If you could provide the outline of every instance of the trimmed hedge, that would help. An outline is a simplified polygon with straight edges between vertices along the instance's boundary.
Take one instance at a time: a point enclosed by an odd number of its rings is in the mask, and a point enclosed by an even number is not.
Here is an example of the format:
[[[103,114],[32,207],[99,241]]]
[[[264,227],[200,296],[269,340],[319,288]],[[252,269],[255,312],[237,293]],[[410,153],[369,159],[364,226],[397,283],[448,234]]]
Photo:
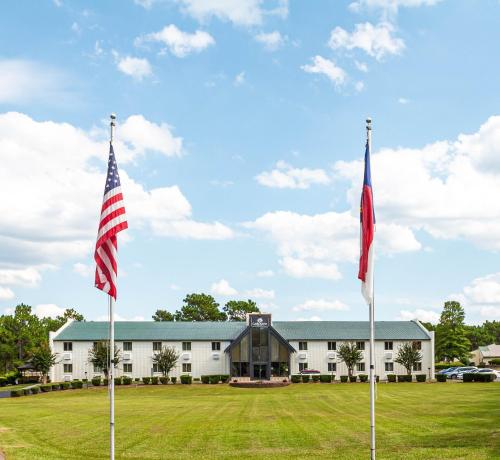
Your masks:
[[[222,374],[221,376],[220,374],[220,379],[222,382],[223,383],[229,383],[230,377],[230,375]]]
[[[366,374],[360,374],[359,377],[360,382],[367,382],[368,380],[368,375]]]
[[[419,382],[425,382],[426,380],[426,374],[417,374],[416,377],[416,381]]]
[[[436,374],[436,378],[437,382],[446,382],[447,380],[447,376],[444,374]]]
[[[123,376],[122,379],[122,384],[125,385],[130,385],[132,382],[132,378],[128,376]]]
[[[169,380],[170,380],[168,376],[161,376],[159,379],[162,385],[163,384],[165,385],[168,384]]]
[[[494,358],[489,361],[490,366],[491,365],[500,366],[500,358]]]
[[[92,378],[91,382],[93,386],[100,386],[101,384],[101,377],[95,377],[93,378]]]
[[[301,375],[292,375],[291,378],[291,382],[294,383],[300,383],[301,381]]]
[[[320,375],[312,375],[312,378],[313,382],[319,382],[320,380]]]
[[[188,375],[182,375],[181,374],[180,379],[181,384],[191,384],[192,382],[192,376]]]
[[[151,383],[154,385],[158,385],[159,383],[159,377],[155,376],[154,375],[151,379]]]
[[[341,383],[346,383],[348,380],[348,376],[346,375],[341,375],[340,378]]]
[[[79,380],[76,380],[71,382],[71,385],[73,389],[82,389],[83,387],[83,382]]]
[[[177,379],[178,378],[174,376],[170,378],[170,379],[172,383],[172,384],[176,384]]]
[[[304,383],[308,383],[310,379],[310,375],[306,374],[305,374],[301,376],[303,384]]]
[[[220,376],[218,375],[210,375],[209,378],[209,383],[212,384],[218,384],[220,379]],[[181,380],[182,382],[182,378],[181,376]]]
[[[457,362],[441,362],[435,363],[435,370],[439,371],[440,370],[446,369],[452,367],[462,367],[465,365],[461,362],[455,361]]]
[[[349,376],[349,380],[352,384],[353,383],[357,381],[357,377],[356,375],[353,375]]]
[[[115,386],[119,386],[122,385],[122,378],[120,377],[115,377],[114,380],[114,384]]]
[[[201,378],[201,382],[204,384],[209,384],[209,382],[210,376],[206,375],[202,375]]]
[[[145,385],[146,385],[150,384],[151,380],[151,377],[143,377],[142,380]]]
[[[31,389],[32,394],[36,394],[40,393],[40,387],[36,386],[32,388]]]
[[[52,385],[48,384],[44,384],[46,385],[41,385],[40,388],[42,392],[48,392],[52,391]]]
[[[493,382],[496,378],[495,374],[491,373],[476,373],[471,375],[473,375],[473,381],[476,382]]]
[[[11,397],[20,397],[24,395],[25,394],[23,390],[24,389],[18,389],[16,390],[12,390],[10,393]]]
[[[22,390],[24,395],[29,395],[31,394],[31,390],[29,389],[25,388],[23,389]]]
[[[2,376],[0,376],[0,387],[6,386],[7,384],[7,378]]]
[[[388,374],[387,377],[388,382],[391,383],[396,382],[396,375],[394,374]]]
[[[71,385],[70,382],[63,382],[62,385],[62,389],[65,390],[70,389]]]
[[[474,374],[472,373],[464,373],[463,376],[463,382],[473,382],[474,380]]]
[[[53,391],[59,390],[61,387],[59,383],[52,383],[51,386]]]
[[[134,378],[134,381],[138,383],[142,380],[139,378]]]
[[[108,382],[108,378],[104,378],[103,380],[103,384],[104,386],[108,386],[109,380]]]
[[[319,378],[321,383],[331,383],[334,378],[335,377],[330,374],[323,374],[319,376]]]

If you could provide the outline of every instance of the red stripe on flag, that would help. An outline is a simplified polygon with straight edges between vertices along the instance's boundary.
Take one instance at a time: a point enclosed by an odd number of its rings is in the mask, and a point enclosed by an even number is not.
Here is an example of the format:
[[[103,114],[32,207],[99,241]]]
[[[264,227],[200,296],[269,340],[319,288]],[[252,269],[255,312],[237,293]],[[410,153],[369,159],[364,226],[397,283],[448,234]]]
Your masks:
[[[366,275],[368,268],[368,258],[369,250],[374,238],[374,214],[372,190],[370,186],[364,185],[363,190],[361,204],[361,251],[359,267],[358,278],[364,282],[366,281]]]

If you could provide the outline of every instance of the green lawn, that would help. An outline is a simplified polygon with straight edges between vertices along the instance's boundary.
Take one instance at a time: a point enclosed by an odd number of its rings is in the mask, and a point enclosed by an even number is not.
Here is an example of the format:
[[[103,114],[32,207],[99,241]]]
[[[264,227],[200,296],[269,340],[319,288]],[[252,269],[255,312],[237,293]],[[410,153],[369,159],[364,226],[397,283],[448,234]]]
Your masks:
[[[363,459],[369,458],[369,388],[367,384],[315,384],[309,383],[274,389],[237,389],[222,385],[119,387],[116,392],[116,414],[117,458],[127,459]],[[378,385],[377,422],[378,459],[500,459],[500,383],[415,384],[401,383]],[[107,392],[103,389],[65,391],[0,400],[0,448],[8,459],[106,459],[108,451],[108,415]]]

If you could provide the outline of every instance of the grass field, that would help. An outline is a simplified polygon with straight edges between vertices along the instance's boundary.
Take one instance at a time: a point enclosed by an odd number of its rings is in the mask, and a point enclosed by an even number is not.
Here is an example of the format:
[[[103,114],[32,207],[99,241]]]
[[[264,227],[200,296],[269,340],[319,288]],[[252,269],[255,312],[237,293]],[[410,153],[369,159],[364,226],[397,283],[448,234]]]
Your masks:
[[[267,389],[236,389],[225,385],[157,386],[118,388],[116,392],[116,428],[117,458],[124,459],[349,459],[369,459],[369,397],[367,384],[296,384],[285,388]],[[378,385],[377,420],[378,459],[500,459],[500,384],[382,384]],[[108,412],[107,393],[104,388],[50,393],[26,397],[0,400],[0,447],[7,459],[106,459],[108,450]]]

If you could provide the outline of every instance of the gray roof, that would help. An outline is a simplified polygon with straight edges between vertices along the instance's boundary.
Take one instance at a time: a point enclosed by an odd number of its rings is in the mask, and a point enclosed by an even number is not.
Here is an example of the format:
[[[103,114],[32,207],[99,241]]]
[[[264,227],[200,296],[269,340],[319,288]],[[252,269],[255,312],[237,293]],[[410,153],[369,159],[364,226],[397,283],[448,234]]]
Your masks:
[[[115,326],[115,340],[120,341],[126,340],[137,341],[150,341],[154,340],[163,341],[185,341],[209,340],[232,341],[246,328],[246,322],[165,322],[143,321],[116,321]],[[365,321],[275,321],[272,326],[287,340],[369,340],[369,323]],[[381,321],[376,323],[375,332],[377,340],[429,340],[430,336],[414,321]],[[72,322],[53,339],[60,341],[92,341],[103,340],[108,337],[108,322]]]

